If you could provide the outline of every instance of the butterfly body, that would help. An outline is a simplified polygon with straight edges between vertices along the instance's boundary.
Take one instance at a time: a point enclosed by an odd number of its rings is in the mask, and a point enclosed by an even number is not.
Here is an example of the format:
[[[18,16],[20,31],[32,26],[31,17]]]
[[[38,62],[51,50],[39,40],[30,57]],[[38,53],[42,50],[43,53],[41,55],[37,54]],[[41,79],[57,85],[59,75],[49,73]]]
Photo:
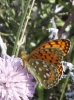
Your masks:
[[[40,46],[35,49],[31,52],[29,56],[26,57],[26,60],[29,66],[27,68],[33,75],[38,82],[45,88],[48,89],[54,86],[58,83],[60,78],[62,74],[63,69],[62,66],[61,62],[63,58],[63,56],[67,56],[66,55],[69,50],[70,46],[70,41],[66,39],[60,39],[56,40],[52,40],[40,45]],[[23,56],[23,62],[25,61],[25,57],[24,55],[26,54],[22,54]]]

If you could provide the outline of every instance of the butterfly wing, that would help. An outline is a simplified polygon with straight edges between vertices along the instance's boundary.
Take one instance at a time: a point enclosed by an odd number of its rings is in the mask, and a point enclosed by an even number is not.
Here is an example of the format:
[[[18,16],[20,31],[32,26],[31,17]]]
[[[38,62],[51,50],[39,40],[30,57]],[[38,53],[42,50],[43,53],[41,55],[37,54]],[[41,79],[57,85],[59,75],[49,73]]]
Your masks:
[[[28,65],[27,69],[31,72],[36,79],[44,88],[48,89],[54,86],[58,83],[60,78],[62,74],[63,69],[61,63],[62,57],[66,55],[69,50],[70,46],[70,41],[65,39],[60,39],[56,40],[52,40],[45,43],[41,45],[30,53],[30,55],[26,57],[27,59],[26,58]],[[23,57],[23,62],[25,59],[23,55]]]
[[[66,55],[69,50],[70,46],[70,41],[66,39],[59,39],[55,40],[51,40],[43,44],[42,44],[32,51],[31,54],[38,50],[42,49],[43,48],[51,48],[49,47],[60,48],[63,52],[63,56],[67,56]]]
[[[61,62],[63,57],[63,53],[61,49],[55,48],[45,48],[38,50],[31,54],[30,55],[28,59],[28,60],[33,59],[37,59],[42,60],[48,62],[49,62],[55,66],[57,68],[59,68],[59,66]]]
[[[59,78],[60,80],[63,73],[63,69],[62,64],[61,62],[58,69]]]
[[[29,65],[28,70],[32,73],[35,78],[44,88],[48,89],[56,85],[59,81],[59,77],[57,69],[53,66],[55,65],[53,65],[49,62],[43,61],[44,60],[34,59],[30,59],[28,63],[30,66]]]

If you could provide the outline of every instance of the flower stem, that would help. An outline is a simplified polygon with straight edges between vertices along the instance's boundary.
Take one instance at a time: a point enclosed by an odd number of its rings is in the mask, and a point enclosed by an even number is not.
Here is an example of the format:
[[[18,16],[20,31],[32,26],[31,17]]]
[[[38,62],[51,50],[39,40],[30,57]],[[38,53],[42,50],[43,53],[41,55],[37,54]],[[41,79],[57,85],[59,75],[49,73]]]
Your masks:
[[[59,100],[63,100],[63,96],[65,92],[66,87],[69,80],[70,75],[70,71],[69,73],[64,85],[63,84],[64,87],[61,95]]]
[[[38,96],[38,100],[44,100],[44,88],[39,85],[37,87]]]
[[[24,12],[21,19],[20,25],[17,32],[16,39],[13,49],[12,56],[14,54],[15,55],[17,51],[16,52],[17,46],[17,42],[18,44],[19,39],[22,29],[24,21],[26,17],[27,11],[30,1],[31,0],[26,0],[24,1],[25,5],[24,3],[25,7]]]

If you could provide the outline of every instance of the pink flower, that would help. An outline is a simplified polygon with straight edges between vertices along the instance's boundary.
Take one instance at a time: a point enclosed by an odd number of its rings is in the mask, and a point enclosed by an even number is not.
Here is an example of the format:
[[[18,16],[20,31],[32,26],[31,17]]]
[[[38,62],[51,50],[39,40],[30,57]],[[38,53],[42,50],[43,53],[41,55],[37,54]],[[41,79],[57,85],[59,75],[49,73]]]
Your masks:
[[[5,57],[1,58],[0,56],[0,100],[29,100],[29,97],[33,97],[34,91],[35,91],[35,87],[33,86],[35,86],[35,82],[33,82],[33,76],[29,73],[28,72],[25,68],[21,66],[22,62],[23,61],[19,58],[14,58],[14,56],[11,57],[7,56],[9,57]]]

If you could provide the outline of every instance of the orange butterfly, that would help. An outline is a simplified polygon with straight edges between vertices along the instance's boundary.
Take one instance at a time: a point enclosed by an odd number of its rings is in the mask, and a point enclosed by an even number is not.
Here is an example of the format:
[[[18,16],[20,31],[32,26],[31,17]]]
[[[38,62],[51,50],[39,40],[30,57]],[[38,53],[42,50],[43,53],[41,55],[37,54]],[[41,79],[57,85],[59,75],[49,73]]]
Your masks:
[[[40,45],[40,46],[35,49],[31,52],[29,56],[28,56],[24,53],[22,53],[22,57],[24,64],[26,59],[28,65],[27,69],[32,73],[35,78],[44,88],[48,89],[54,86],[58,83],[60,78],[62,74],[63,69],[61,63],[63,56],[67,56],[66,55],[69,50],[70,46],[70,41],[66,39],[59,39],[55,40],[52,40]]]

